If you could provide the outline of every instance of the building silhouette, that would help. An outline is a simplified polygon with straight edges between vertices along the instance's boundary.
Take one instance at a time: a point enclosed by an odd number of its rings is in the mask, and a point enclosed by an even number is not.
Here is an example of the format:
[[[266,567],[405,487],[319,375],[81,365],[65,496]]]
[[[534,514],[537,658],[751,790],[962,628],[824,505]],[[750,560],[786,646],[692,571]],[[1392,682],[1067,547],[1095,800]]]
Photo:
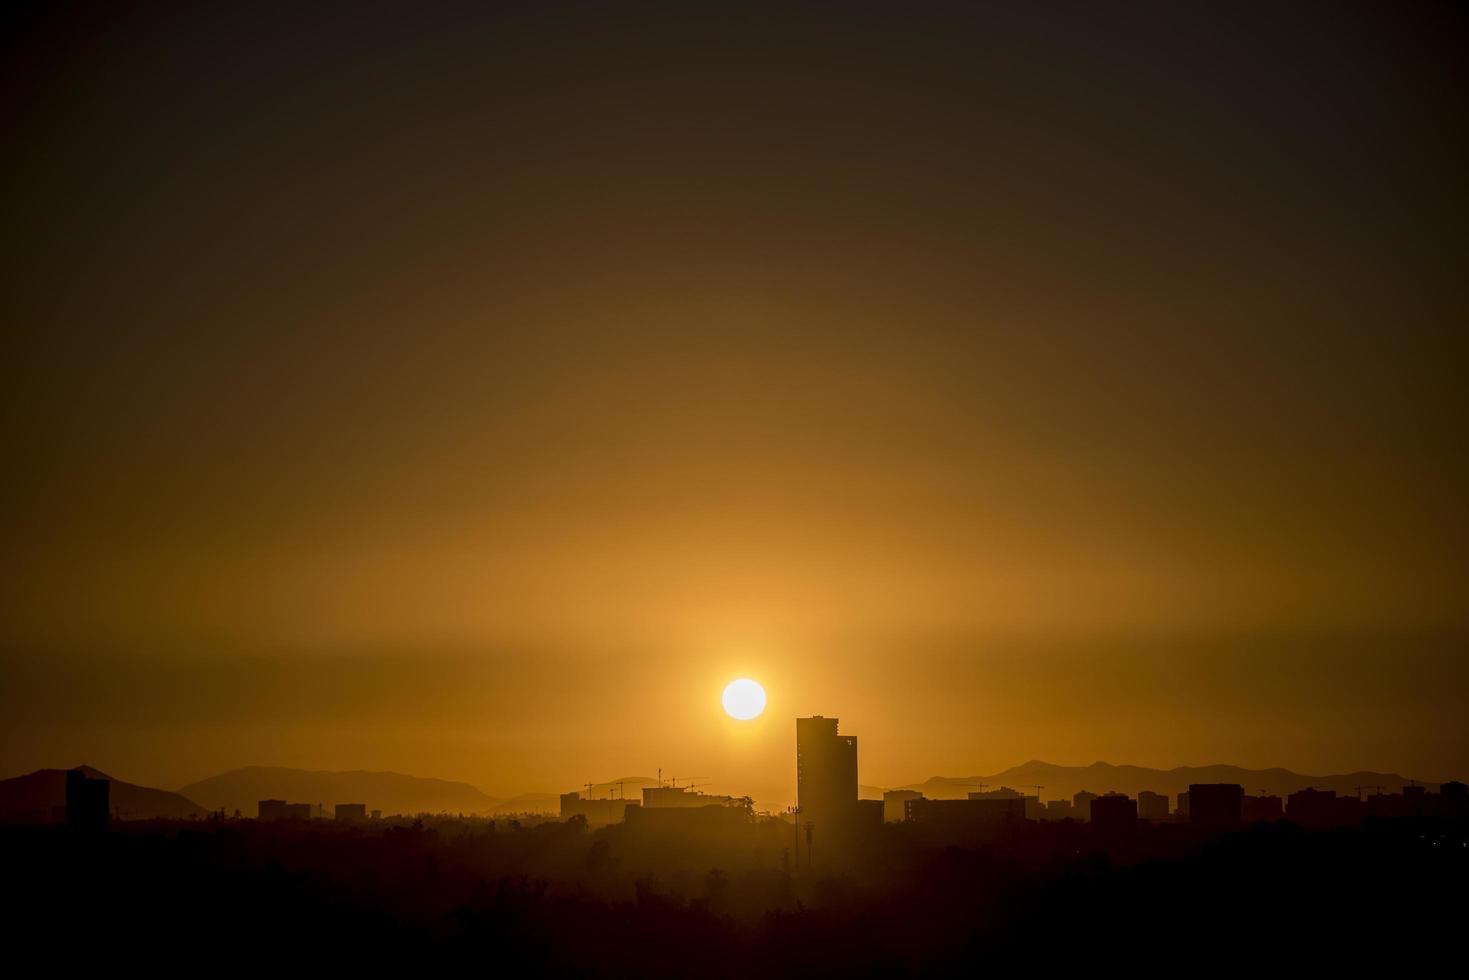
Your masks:
[[[1442,816],[1452,818],[1460,818],[1469,816],[1469,785],[1458,781],[1450,781],[1440,785],[1439,804]]]
[[[1025,821],[1025,800],[1019,797],[971,797],[963,800],[913,799],[905,801],[906,822],[914,825],[919,835],[932,842],[954,844],[972,843],[990,838]]]
[[[1190,784],[1188,792],[1189,822],[1194,826],[1217,831],[1238,828],[1242,822],[1244,789],[1237,784]]]
[[[258,800],[258,819],[262,821],[297,820],[309,820],[311,816],[311,804],[305,803],[288,803],[284,800],[274,799]]]
[[[988,791],[971,791],[967,793],[967,799],[1021,799],[1024,803],[1024,815],[1026,819],[1040,821],[1042,809],[1041,801],[1038,796],[1026,796],[1019,791],[1007,786],[1002,786],[997,789]]]
[[[1120,793],[1109,793],[1092,800],[1090,807],[1090,822],[1095,832],[1107,835],[1120,836],[1131,833],[1136,830],[1138,815],[1138,805],[1136,801]]]
[[[356,803],[337,803],[334,808],[334,819],[339,822],[365,822],[367,818],[367,809],[366,804]]]
[[[713,805],[751,808],[754,802],[748,797],[740,797],[706,794],[687,787],[658,786],[642,788],[642,807],[652,809],[675,808],[696,808]]]
[[[1093,801],[1098,798],[1097,794],[1083,790],[1074,794],[1072,798],[1073,810],[1072,816],[1081,821],[1086,821],[1090,819],[1090,808]]]
[[[883,793],[883,817],[885,822],[903,822],[906,818],[905,805],[908,800],[924,798],[920,791],[908,790],[890,790]]]
[[[1138,792],[1136,801],[1137,805],[1137,815],[1139,819],[1155,821],[1163,821],[1169,818],[1169,803],[1166,795],[1146,790]]]
[[[66,824],[73,829],[88,831],[103,831],[108,827],[110,804],[110,782],[105,778],[90,778],[81,767],[66,772]]]
[[[585,819],[588,826],[599,827],[623,822],[629,809],[642,809],[637,801],[621,798],[585,799],[577,792],[560,794],[560,819],[564,821],[580,815]]]
[[[839,831],[855,820],[858,800],[857,737],[838,735],[838,719],[819,716],[797,719],[797,802],[800,822],[807,827]]]
[[[1241,813],[1242,821],[1246,823],[1267,822],[1278,820],[1284,816],[1283,803],[1280,797],[1272,795],[1262,795],[1260,796],[1244,796],[1242,800],[1242,809]]]
[[[1071,800],[1047,800],[1040,809],[1039,819],[1045,821],[1060,821],[1074,818],[1076,814],[1075,807]]]
[[[1289,794],[1286,803],[1286,813],[1289,819],[1303,827],[1312,828],[1321,828],[1335,825],[1338,819],[1337,795],[1335,791],[1307,788]]]

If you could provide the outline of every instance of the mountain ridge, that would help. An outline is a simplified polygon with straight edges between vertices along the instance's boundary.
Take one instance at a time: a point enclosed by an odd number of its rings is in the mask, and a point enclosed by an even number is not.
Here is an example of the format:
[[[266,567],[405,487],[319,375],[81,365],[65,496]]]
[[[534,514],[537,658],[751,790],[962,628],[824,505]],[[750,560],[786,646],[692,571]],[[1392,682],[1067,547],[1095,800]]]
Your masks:
[[[982,787],[992,790],[1004,785],[1017,790],[1032,791],[1039,782],[1043,799],[1067,798],[1082,790],[1100,794],[1114,790],[1136,796],[1138,791],[1147,790],[1173,796],[1187,790],[1189,783],[1238,783],[1249,794],[1287,795],[1307,787],[1335,791],[1340,795],[1355,794],[1357,790],[1397,792],[1405,785],[1414,783],[1434,787],[1438,781],[1412,779],[1396,774],[1365,770],[1327,775],[1300,774],[1280,767],[1253,770],[1229,764],[1178,767],[1163,769],[1098,761],[1086,766],[1065,766],[1034,759],[991,775],[956,777],[932,776],[922,782],[909,783],[893,788],[920,791],[933,798],[960,798]]]
[[[0,816],[28,822],[49,822],[54,809],[66,806],[66,769],[39,769],[29,773],[0,781]],[[109,807],[124,819],[186,819],[193,816],[205,817],[208,810],[186,795],[125,782],[87,765],[77,766],[90,777],[109,780]]]
[[[274,766],[244,766],[189,784],[174,792],[123,782],[85,765],[88,775],[112,782],[112,805],[126,819],[185,819],[219,809],[254,817],[259,799],[279,798],[328,806],[356,801],[385,814],[443,812],[496,816],[530,813],[554,815],[559,811],[559,793],[530,792],[494,797],[465,782],[376,770],[313,770]],[[1163,769],[1099,761],[1083,766],[1066,766],[1033,759],[991,775],[939,776],[890,788],[862,783],[858,794],[865,799],[880,798],[885,788],[921,791],[931,799],[964,798],[970,791],[1007,787],[1031,794],[1038,784],[1043,799],[1069,798],[1083,789],[1098,794],[1116,790],[1134,796],[1144,789],[1175,797],[1192,783],[1213,782],[1238,783],[1249,794],[1285,795],[1307,787],[1335,791],[1340,795],[1398,791],[1412,782],[1434,789],[1438,782],[1367,770],[1325,775],[1302,774],[1280,767],[1249,769],[1228,763]],[[54,809],[65,803],[65,769],[45,769],[0,781],[0,817],[49,820]],[[652,776],[628,776],[592,784],[591,797],[606,798],[621,794],[640,800],[642,788],[658,784]]]
[[[504,798],[490,796],[468,783],[387,771],[363,770],[311,770],[277,766],[245,766],[191,783],[178,791],[209,806],[253,816],[260,800],[277,798],[332,807],[339,803],[361,803],[385,813],[454,812],[489,814]]]

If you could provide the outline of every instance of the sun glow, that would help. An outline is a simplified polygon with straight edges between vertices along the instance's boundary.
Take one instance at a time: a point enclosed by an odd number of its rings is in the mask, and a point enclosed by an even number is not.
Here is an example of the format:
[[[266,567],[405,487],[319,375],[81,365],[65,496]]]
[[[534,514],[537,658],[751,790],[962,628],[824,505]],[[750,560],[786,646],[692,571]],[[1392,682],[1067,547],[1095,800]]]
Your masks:
[[[759,716],[765,709],[767,701],[766,694],[762,686],[752,679],[741,678],[730,682],[723,691],[722,702],[724,709],[729,716],[738,720],[751,720]]]

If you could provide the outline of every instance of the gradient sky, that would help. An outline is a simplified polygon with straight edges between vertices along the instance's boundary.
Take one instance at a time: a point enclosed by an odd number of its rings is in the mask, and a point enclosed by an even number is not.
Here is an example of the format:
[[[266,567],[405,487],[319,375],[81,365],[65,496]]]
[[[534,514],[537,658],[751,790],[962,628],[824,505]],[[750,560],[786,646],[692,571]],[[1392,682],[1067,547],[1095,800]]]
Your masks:
[[[356,4],[135,11],[53,4],[9,15],[3,36],[3,485],[0,490],[0,775],[87,762],[129,780],[170,788],[245,763],[387,769],[470,780],[491,793],[549,790],[661,768],[776,801],[791,795],[794,714],[825,713],[859,736],[865,784],[994,771],[1022,761],[1277,765],[1314,772],[1377,768],[1430,779],[1469,775],[1469,548],[1465,326],[1469,321],[1469,77],[1464,16],[1430,5],[1122,4],[442,5]],[[721,717],[719,688],[742,673],[767,683],[771,711],[748,727]]]

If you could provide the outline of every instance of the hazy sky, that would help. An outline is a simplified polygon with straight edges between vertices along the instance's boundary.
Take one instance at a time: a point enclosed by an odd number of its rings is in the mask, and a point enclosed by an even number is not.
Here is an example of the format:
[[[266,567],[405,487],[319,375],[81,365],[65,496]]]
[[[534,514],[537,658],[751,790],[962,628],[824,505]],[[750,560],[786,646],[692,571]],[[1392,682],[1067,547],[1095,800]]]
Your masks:
[[[136,782],[172,787],[242,764],[388,769],[471,780],[491,793],[554,789],[662,768],[772,799],[791,793],[795,714],[836,714],[859,741],[863,783],[989,772],[1026,760],[1389,769],[1428,778],[1469,775],[1469,546],[1465,337],[1469,300],[1469,74],[1464,16],[1429,5],[1126,4],[352,5],[126,10],[49,4],[8,17],[3,37],[3,481],[0,506],[0,776],[84,761]],[[767,683],[771,710],[749,727],[722,718],[719,688],[742,673]]]

